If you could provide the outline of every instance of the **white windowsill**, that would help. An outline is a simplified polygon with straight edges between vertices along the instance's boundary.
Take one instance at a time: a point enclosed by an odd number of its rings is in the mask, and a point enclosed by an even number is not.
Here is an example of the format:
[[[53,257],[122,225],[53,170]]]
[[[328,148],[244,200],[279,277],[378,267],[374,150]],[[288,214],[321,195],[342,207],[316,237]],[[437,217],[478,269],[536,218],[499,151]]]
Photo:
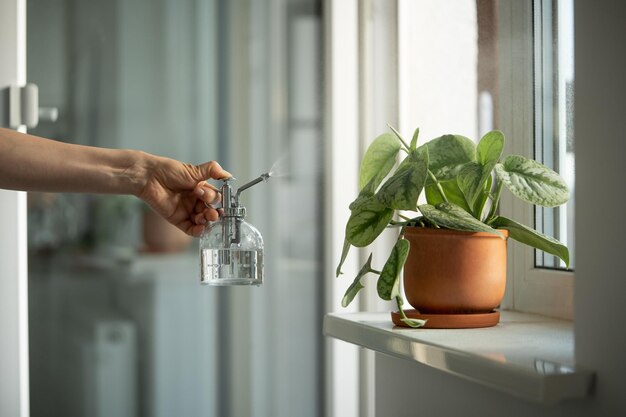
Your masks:
[[[325,315],[323,334],[382,353],[420,363],[532,401],[553,404],[567,398],[581,398],[589,395],[593,380],[593,372],[575,368],[572,322],[517,312],[501,311],[501,322],[496,327],[477,329],[448,330],[436,329],[409,329],[393,327],[389,313],[354,313]]]

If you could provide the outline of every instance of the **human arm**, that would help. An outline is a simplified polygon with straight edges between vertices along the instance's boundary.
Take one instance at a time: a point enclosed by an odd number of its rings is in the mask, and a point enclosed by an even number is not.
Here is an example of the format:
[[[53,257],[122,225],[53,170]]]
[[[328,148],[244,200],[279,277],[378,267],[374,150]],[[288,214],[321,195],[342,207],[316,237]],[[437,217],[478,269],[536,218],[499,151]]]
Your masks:
[[[230,177],[229,173],[214,161],[196,166],[134,150],[109,149],[63,143],[20,133],[12,130],[0,128],[0,188],[28,191],[105,193],[134,195],[148,203],[157,213],[188,234],[197,236],[203,231],[205,222],[217,220],[218,212],[205,206],[220,198],[216,189],[204,181],[209,178],[218,179]]]

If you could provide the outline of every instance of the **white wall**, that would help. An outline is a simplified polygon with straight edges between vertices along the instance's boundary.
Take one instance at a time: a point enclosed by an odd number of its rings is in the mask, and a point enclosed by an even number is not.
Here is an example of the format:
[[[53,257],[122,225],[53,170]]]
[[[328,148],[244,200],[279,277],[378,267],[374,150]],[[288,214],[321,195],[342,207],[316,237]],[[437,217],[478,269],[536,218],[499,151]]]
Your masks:
[[[415,128],[420,127],[420,144],[442,135],[451,133],[460,134],[473,139],[478,129],[477,122],[477,60],[478,54],[476,5],[474,0],[443,2],[436,0],[421,1],[401,0],[398,3],[398,30],[399,36],[398,49],[399,71],[399,129],[406,137],[410,138]]]
[[[576,359],[579,364],[597,371],[597,395],[593,402],[595,415],[616,415],[618,410],[626,416],[626,358],[626,332],[621,328],[619,320],[626,317],[626,284],[623,260],[626,247],[626,224],[623,219],[626,208],[626,175],[624,131],[624,113],[626,109],[626,57],[622,48],[626,41],[624,26],[626,19],[626,3],[615,1],[601,3],[575,2],[575,67],[576,87],[575,91],[576,179],[577,196],[576,213],[577,258],[575,288]]]
[[[377,414],[396,417],[417,415],[442,416],[614,416],[626,414],[626,399],[624,395],[626,384],[626,335],[622,322],[626,315],[626,281],[622,261],[626,247],[626,224],[623,220],[626,202],[624,181],[626,174],[623,115],[626,107],[626,60],[622,47],[626,42],[626,32],[622,24],[626,19],[626,4],[615,2],[602,3],[575,2],[576,60],[576,187],[578,195],[576,203],[577,266],[575,281],[575,327],[576,361],[582,367],[595,370],[597,377],[594,397],[586,400],[577,400],[550,407],[530,403],[419,365],[377,354]]]
[[[381,354],[376,354],[377,389],[376,404],[376,416],[403,417],[415,416],[446,417],[460,416],[465,417],[479,416],[484,417],[534,417],[587,416],[609,416],[612,414],[592,414],[590,404],[583,401],[574,401],[557,406],[541,406],[506,394],[502,394],[490,388],[442,372],[416,363],[394,358]]]

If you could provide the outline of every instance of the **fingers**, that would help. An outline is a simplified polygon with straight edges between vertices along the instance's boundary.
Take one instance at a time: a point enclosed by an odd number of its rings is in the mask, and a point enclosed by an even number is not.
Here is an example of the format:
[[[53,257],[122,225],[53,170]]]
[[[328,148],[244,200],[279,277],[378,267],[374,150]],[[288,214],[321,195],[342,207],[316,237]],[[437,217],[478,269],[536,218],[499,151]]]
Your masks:
[[[200,181],[194,189],[194,196],[198,199],[193,207],[193,211],[189,216],[191,221],[197,225],[203,226],[208,222],[212,222],[218,220],[220,213],[210,205],[218,204],[221,200],[221,195],[217,189],[205,181]]]
[[[200,213],[202,212],[207,208],[206,203],[198,199],[194,208],[194,213]]]
[[[203,231],[204,231],[204,225],[195,225],[190,227],[184,232],[194,237],[199,237],[201,236]]]
[[[176,226],[187,234],[196,237],[200,237],[202,233],[209,222],[217,221],[219,217],[222,213],[221,209],[217,210],[212,208],[208,208],[204,207],[204,209],[196,213],[191,213],[181,222],[175,224]]]
[[[193,222],[196,224],[200,224],[202,225],[207,223],[207,219],[205,218],[204,213],[197,213],[193,218]]]
[[[196,224],[203,225],[207,223],[208,222],[212,222],[216,221],[219,217],[218,211],[213,209],[206,209],[206,210],[200,213],[195,214],[193,217],[193,222]]]
[[[210,178],[215,179],[224,179],[233,177],[229,172],[223,169],[217,161],[211,161],[200,165],[199,164],[198,168],[202,176],[202,179],[206,179]]]
[[[189,217],[193,225],[186,231],[193,236],[199,236],[207,223],[218,220],[220,212],[211,206],[221,203],[221,194],[215,187],[203,180],[208,178],[217,179],[222,179],[231,177],[233,176],[222,168],[215,160],[198,166],[202,181],[198,182],[194,188],[193,193],[198,200],[193,206],[193,211]]]
[[[204,181],[200,181],[194,189],[194,193],[197,198],[203,202],[210,205],[219,203],[221,200],[221,195],[217,189],[211,185]]]
[[[204,225],[208,222],[212,222],[216,221],[219,217],[220,213],[216,210],[212,208],[203,207],[203,208],[199,210],[196,207],[195,214],[190,216],[191,220],[196,224],[200,225]]]

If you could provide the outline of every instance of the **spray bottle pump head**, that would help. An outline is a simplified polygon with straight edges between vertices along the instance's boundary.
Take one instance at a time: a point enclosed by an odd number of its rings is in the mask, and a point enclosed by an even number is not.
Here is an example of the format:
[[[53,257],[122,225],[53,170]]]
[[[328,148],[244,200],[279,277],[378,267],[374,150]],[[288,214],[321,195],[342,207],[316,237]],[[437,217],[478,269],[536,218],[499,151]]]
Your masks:
[[[245,217],[246,213],[245,207],[241,206],[239,202],[239,192],[233,195],[232,190],[230,183],[234,178],[228,178],[223,180],[224,182],[221,188],[222,200],[222,204],[224,212],[224,217],[236,217],[241,218]]]
[[[241,206],[239,201],[240,193],[259,183],[268,181],[271,175],[270,173],[265,173],[238,188],[234,195],[230,182],[234,180],[234,178],[227,178],[223,180],[224,182],[221,189],[222,199],[222,204],[224,211],[224,217],[245,217],[246,214],[245,207]]]

